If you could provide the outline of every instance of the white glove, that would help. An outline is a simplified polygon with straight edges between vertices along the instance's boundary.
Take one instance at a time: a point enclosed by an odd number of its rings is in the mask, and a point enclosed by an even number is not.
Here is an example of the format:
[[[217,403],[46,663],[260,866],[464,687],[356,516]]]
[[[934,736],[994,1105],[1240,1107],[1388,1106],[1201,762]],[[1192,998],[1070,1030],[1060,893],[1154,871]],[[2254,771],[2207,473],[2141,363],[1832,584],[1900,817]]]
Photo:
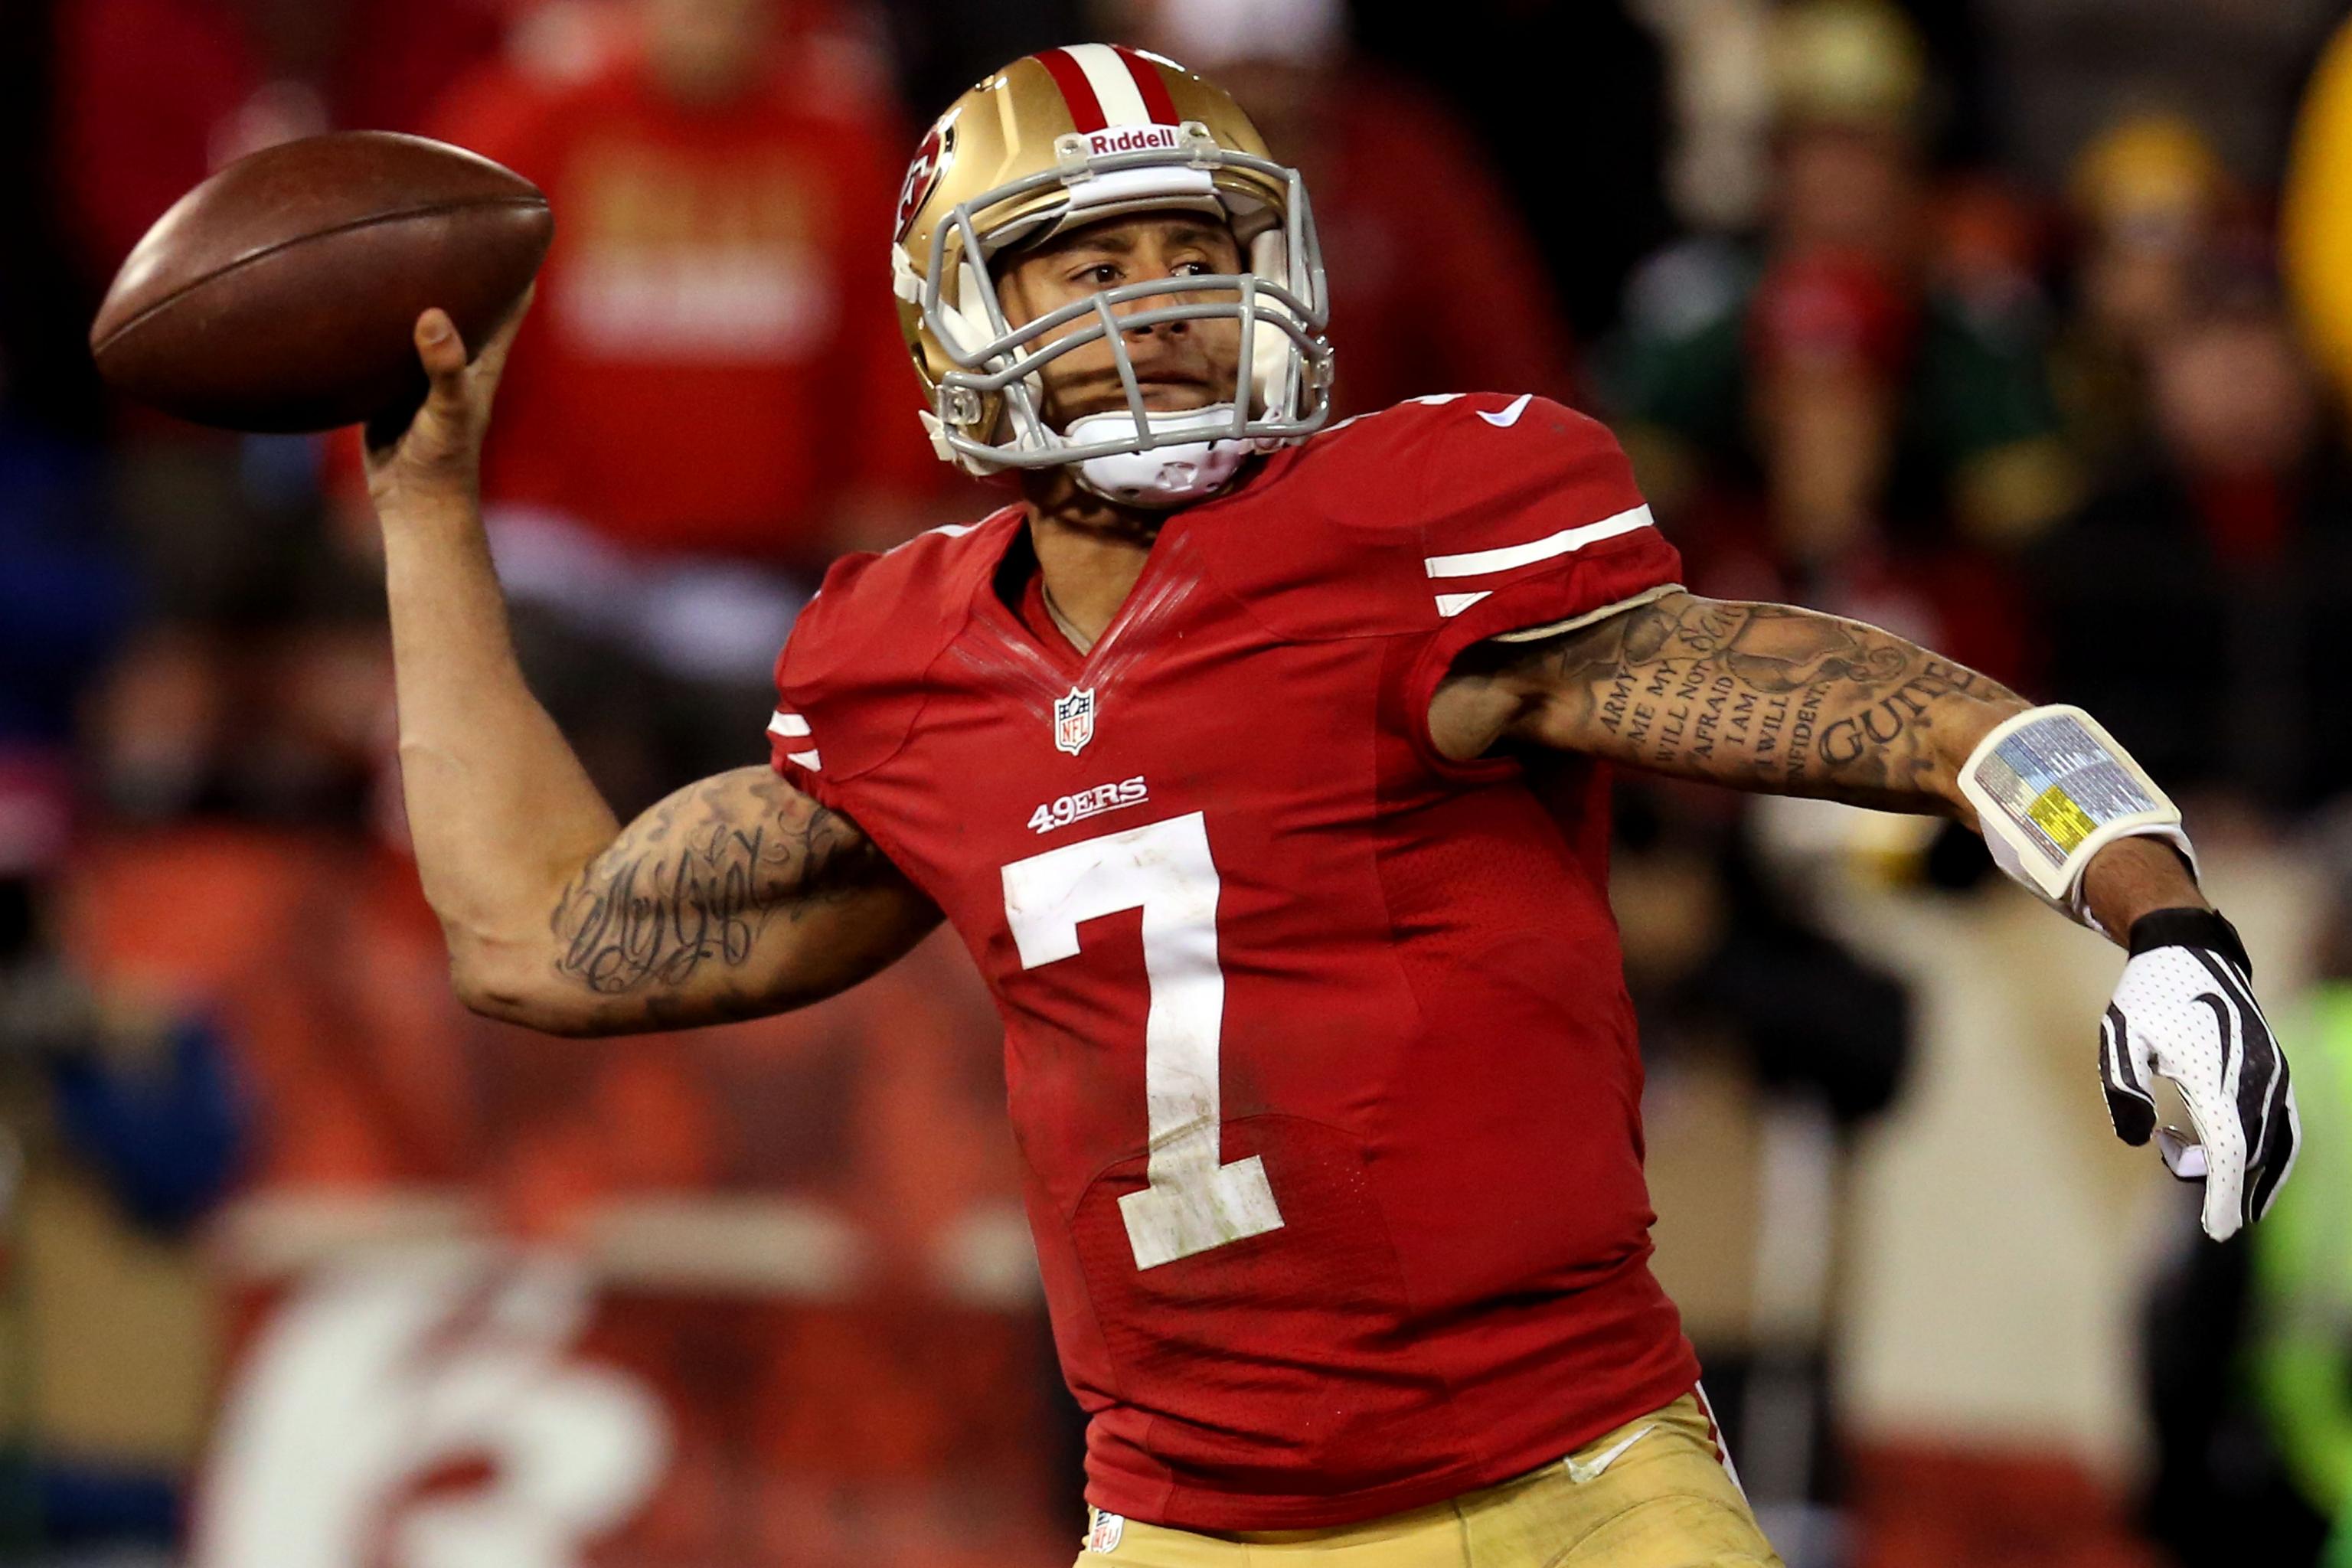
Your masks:
[[[2180,1180],[2203,1182],[2202,1228],[2218,1242],[2265,1213],[2293,1166],[2300,1139],[2299,1119],[2285,1059],[2252,994],[2250,963],[2235,930],[2210,910],[2179,909],[2157,911],[2133,923],[2128,961],[2101,1029],[2102,1082],[2116,1132],[2129,1145],[2143,1145],[2154,1135],[2167,1167]],[[2194,1124],[2194,1142],[2158,1123],[2152,1078],[2158,1074],[2177,1085]]]

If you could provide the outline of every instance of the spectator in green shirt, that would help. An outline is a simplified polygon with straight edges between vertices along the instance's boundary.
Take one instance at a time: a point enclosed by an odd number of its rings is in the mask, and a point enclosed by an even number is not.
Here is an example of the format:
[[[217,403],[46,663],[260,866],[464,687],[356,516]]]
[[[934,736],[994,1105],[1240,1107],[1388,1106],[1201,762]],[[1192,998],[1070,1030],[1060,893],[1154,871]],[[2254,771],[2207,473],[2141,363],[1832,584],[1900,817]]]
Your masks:
[[[2045,376],[2042,311],[2023,269],[1989,273],[1952,268],[1937,254],[1936,195],[1925,167],[1923,88],[1916,41],[1892,14],[1834,0],[1813,0],[1782,14],[1774,187],[1765,233],[1749,241],[1706,237],[1674,246],[1643,266],[1629,291],[1625,330],[1603,365],[1604,384],[1652,495],[1668,507],[1744,467],[1761,468],[1768,489],[1776,472],[1778,419],[1767,345],[1788,339],[1766,316],[1810,274],[1827,268],[1871,278],[1889,325],[1869,352],[1879,366],[1885,416],[1872,437],[1884,447],[1872,526],[1911,540],[1946,538],[2005,550],[2065,510],[2076,489]],[[1783,544],[1802,556],[1811,542],[1790,537]]]

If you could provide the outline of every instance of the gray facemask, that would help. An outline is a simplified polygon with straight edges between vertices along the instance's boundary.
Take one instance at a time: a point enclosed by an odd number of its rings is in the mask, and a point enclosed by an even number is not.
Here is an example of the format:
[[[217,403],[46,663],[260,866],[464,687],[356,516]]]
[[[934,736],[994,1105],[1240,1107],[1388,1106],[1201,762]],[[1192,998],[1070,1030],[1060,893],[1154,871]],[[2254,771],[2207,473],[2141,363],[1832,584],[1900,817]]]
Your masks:
[[[938,406],[924,417],[940,451],[973,473],[1071,466],[1084,488],[1125,504],[1173,507],[1221,489],[1250,455],[1300,440],[1328,420],[1331,364],[1324,270],[1304,184],[1294,169],[1220,146],[1199,122],[1185,122],[1174,147],[1094,155],[1081,135],[1058,142],[1059,167],[983,192],[952,209],[934,229],[924,275],[899,253],[897,285],[955,364],[938,379]],[[1247,271],[1120,284],[1013,329],[1000,308],[990,258],[1078,226],[1128,214],[1175,208],[1212,211],[1229,221],[1244,246]],[[1123,334],[1165,322],[1221,320],[1240,324],[1242,388],[1234,401],[1178,414],[1149,411]],[[1099,342],[1109,342],[1127,405],[1053,429],[1042,416],[1043,367],[1057,357]],[[1265,205],[1247,205],[1213,181],[1219,168],[1244,170],[1282,182],[1287,195],[1280,223]],[[981,230],[973,216],[1059,184],[1067,201],[993,231]],[[948,264],[949,236],[960,240],[957,262]],[[1002,426],[991,416],[1002,398]],[[1082,322],[1050,343],[1043,339]]]

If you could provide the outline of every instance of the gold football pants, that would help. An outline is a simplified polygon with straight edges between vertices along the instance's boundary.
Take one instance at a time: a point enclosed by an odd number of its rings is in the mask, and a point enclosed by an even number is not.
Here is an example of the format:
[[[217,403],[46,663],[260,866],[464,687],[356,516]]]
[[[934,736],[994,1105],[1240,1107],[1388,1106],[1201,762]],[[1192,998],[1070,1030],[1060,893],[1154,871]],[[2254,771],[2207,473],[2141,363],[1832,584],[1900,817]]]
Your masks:
[[[1446,1501],[1359,1524],[1310,1531],[1199,1534],[1097,1514],[1076,1568],[1785,1568],[1764,1537],[1717,1447],[1713,1425],[1696,1397],[1688,1394],[1528,1475]]]

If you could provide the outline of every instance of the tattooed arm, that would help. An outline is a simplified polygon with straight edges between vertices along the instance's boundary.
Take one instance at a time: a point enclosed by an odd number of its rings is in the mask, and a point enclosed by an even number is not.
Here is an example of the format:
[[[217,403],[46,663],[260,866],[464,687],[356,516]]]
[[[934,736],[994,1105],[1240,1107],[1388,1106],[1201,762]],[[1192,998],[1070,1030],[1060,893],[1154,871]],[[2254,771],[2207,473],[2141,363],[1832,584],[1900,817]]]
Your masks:
[[[686,787],[647,811],[564,886],[547,921],[548,949],[509,968],[516,985],[477,984],[468,1004],[554,1033],[609,1033],[688,1026],[774,1013],[835,994],[898,958],[939,921],[940,914],[847,816],[819,805],[762,765],[732,770]]]
[[[1864,624],[1790,606],[1708,600],[1678,591],[1553,637],[1525,643],[1484,642],[1466,651],[1432,703],[1431,733],[1447,755],[1467,759],[1511,744],[1583,752],[1657,773],[1762,792],[1818,796],[1880,809],[1949,815],[1974,825],[1958,782],[1962,765],[1986,732],[2029,704],[1991,679]],[[2108,847],[2091,866],[2086,896],[2107,931],[2126,931],[2138,911],[2204,901],[2178,856],[2155,840],[2129,837]]]
[[[416,342],[432,391],[404,429],[370,428],[369,484],[383,529],[407,819],[424,889],[442,923],[457,994],[473,1009],[551,1032],[584,1035],[686,1026],[793,1007],[843,989],[903,953],[940,918],[851,821],[821,806],[761,765],[697,783],[621,827],[555,725],[524,686],[477,503],[477,469],[493,394],[519,313],[471,360],[437,310],[417,322]]]
[[[1883,631],[1852,621],[1784,605],[1712,601],[1676,592],[1551,638],[1529,643],[1484,643],[1466,652],[1433,710],[1433,732],[1448,751],[1471,755],[1505,742],[1580,752],[1661,773],[1768,792],[1823,796],[1890,810],[1964,812],[1956,773],[1979,739],[2002,718],[2028,704],[1994,682]]]
[[[503,730],[477,725],[428,747],[422,722],[404,725],[404,781],[424,887],[442,922],[457,994],[472,1010],[555,1034],[593,1035],[686,1027],[788,1010],[843,991],[900,956],[937,923],[940,916],[849,817],[824,806],[761,764],[721,773],[683,788],[619,827],[537,705]],[[408,700],[419,683],[404,668],[404,720],[430,705]]]

